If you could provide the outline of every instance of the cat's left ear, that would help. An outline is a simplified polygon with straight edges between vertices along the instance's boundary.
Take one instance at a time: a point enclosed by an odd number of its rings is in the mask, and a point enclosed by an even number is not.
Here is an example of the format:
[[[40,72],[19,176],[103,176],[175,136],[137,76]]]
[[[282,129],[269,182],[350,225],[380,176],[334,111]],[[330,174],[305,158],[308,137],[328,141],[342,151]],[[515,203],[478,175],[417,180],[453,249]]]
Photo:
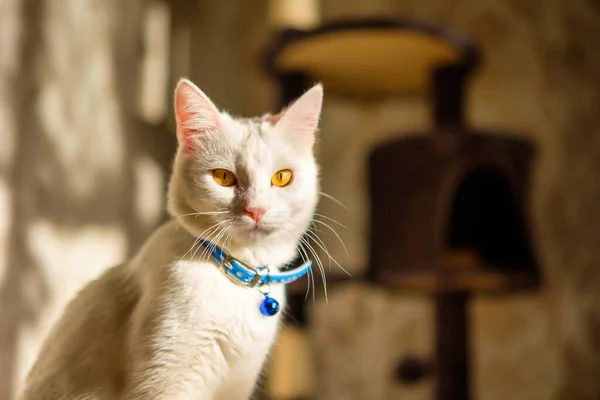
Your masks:
[[[305,144],[312,149],[315,133],[317,129],[322,107],[323,97],[323,88],[321,84],[317,84],[306,92],[291,105],[276,116],[272,117],[275,122],[275,127],[283,131],[296,136],[298,140]]]

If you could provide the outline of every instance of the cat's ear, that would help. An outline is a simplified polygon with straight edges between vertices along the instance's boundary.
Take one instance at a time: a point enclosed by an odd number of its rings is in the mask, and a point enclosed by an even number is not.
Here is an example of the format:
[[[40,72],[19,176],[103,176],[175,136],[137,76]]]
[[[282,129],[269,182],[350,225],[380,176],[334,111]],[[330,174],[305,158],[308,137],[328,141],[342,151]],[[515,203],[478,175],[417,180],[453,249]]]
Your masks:
[[[275,126],[285,132],[293,134],[300,140],[312,148],[314,141],[314,135],[317,129],[322,107],[323,97],[323,89],[321,84],[317,84],[307,91],[292,104],[277,115],[272,117]]]
[[[197,144],[197,139],[210,132],[218,130],[220,122],[220,119],[218,110],[209,98],[195,85],[190,81],[186,79],[181,79],[176,87],[175,92],[174,107],[176,122],[177,135],[180,145],[189,151],[193,150],[195,142]]]

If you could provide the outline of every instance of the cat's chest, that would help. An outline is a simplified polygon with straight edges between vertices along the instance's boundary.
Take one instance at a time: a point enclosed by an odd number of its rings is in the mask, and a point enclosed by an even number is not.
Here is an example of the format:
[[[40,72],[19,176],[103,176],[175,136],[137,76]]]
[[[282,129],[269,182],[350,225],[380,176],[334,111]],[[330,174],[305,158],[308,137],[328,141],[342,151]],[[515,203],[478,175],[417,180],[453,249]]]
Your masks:
[[[190,316],[196,316],[199,325],[205,324],[207,320],[221,332],[227,334],[229,340],[244,342],[250,338],[254,340],[269,341],[273,338],[277,329],[279,315],[271,316],[265,316],[260,311],[260,306],[266,296],[256,288],[250,288],[238,285],[225,276],[215,265],[209,263],[191,262],[184,262],[177,266],[178,279],[182,285],[182,295],[186,296]],[[270,296],[279,302],[282,308],[285,306],[285,293],[281,285],[270,288]]]

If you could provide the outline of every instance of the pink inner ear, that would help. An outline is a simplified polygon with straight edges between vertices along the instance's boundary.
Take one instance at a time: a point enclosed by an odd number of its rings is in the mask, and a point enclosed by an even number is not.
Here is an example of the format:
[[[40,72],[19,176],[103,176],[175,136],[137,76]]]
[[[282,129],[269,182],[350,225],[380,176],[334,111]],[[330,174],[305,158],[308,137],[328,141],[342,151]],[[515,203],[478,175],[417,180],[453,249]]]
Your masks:
[[[286,112],[289,107],[287,107],[283,109],[277,114],[273,115],[269,115],[267,118],[267,122],[268,122],[272,125],[276,125],[280,120]]]
[[[276,121],[276,126],[287,132],[294,134],[301,138],[312,146],[316,129],[317,129],[321,111],[323,92],[321,85],[316,85],[305,93],[290,106],[272,118]]]
[[[183,80],[178,86],[175,95],[175,102],[174,106],[177,125],[177,135],[180,142],[184,149],[189,152],[194,150],[194,145],[207,132],[218,128],[219,122],[218,111],[209,99],[194,85],[191,82]]]
[[[183,96],[177,96],[175,103],[175,111],[177,123],[177,134],[178,138],[186,151],[189,152],[193,150],[193,143],[192,137],[196,131],[192,128],[188,126],[188,121],[193,118],[193,112],[187,107],[186,102],[183,98]]]

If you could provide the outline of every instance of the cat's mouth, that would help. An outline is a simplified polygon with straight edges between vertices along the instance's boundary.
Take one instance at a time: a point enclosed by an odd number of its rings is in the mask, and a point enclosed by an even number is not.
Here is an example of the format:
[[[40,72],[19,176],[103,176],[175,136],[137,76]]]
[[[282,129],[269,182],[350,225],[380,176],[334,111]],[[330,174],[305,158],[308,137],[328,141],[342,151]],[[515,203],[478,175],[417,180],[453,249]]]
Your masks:
[[[251,223],[244,221],[243,226],[244,227],[240,227],[244,235],[248,236],[253,239],[258,239],[263,238],[270,235],[274,233],[278,230],[278,226],[274,224],[263,221],[257,224],[253,222]]]
[[[266,221],[263,219],[257,222],[248,217],[248,215],[242,215],[239,219],[240,225],[242,225],[245,232],[249,232],[255,234],[267,234],[271,233],[276,230],[276,226],[268,221]]]
[[[248,228],[248,232],[249,231],[254,234],[262,234],[264,235],[272,233],[276,230],[274,226],[263,224],[254,224]]]

